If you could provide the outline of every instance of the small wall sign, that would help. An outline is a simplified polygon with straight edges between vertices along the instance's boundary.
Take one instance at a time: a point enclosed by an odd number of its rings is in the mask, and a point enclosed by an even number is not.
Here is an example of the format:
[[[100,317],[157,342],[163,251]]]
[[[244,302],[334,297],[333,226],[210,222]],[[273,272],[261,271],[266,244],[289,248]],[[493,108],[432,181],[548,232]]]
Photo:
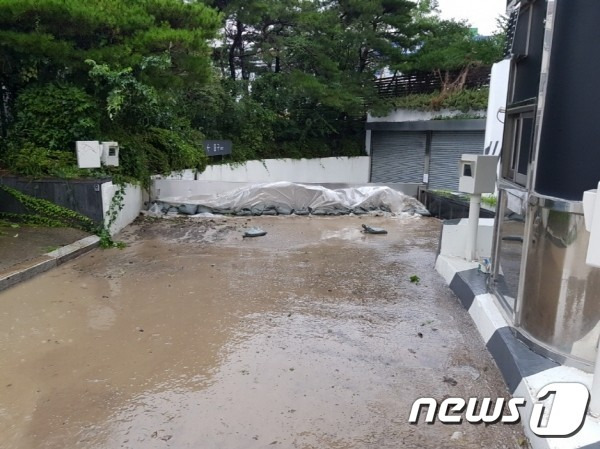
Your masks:
[[[228,155],[232,153],[232,142],[228,140],[204,140],[204,146],[207,157],[208,156]]]

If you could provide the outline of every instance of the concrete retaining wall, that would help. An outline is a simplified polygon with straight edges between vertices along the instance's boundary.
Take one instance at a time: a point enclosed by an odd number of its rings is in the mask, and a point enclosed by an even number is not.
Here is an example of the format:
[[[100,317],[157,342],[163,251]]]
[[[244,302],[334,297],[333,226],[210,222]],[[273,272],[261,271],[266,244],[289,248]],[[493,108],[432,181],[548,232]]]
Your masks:
[[[8,186],[34,197],[44,199],[82,214],[99,223],[103,220],[101,186],[106,181],[106,179],[65,180],[57,179],[35,180],[13,176],[0,177],[0,183]],[[11,196],[0,191],[0,212],[19,213],[27,213],[23,206]]]
[[[111,225],[109,230],[112,236],[117,233],[136,219],[143,207],[143,191],[141,187],[136,185],[126,184],[123,202],[123,208],[119,211],[116,219]],[[110,206],[113,198],[119,187],[111,182],[107,182],[102,184],[101,188],[102,192],[102,208],[105,224],[108,224]]]
[[[370,157],[364,156],[351,158],[347,157],[310,159],[269,159],[261,161],[249,161],[240,165],[216,165],[208,166],[204,172],[197,175],[197,180],[201,181],[234,182],[246,182],[250,183],[284,181],[303,183],[351,183],[356,184],[367,183],[369,179]],[[189,179],[187,171],[183,171],[179,179]],[[170,178],[177,178],[178,174],[173,174]]]
[[[59,205],[75,211],[90,218],[97,223],[107,223],[107,215],[112,199],[118,188],[110,180],[104,179],[63,180],[57,179],[36,180],[11,176],[0,177],[0,184],[4,184],[29,195],[38,198],[45,199]],[[139,186],[127,185],[125,191],[124,206],[110,229],[111,234],[115,234],[133,221],[139,214],[143,206],[143,189]],[[12,196],[0,191],[0,212],[21,213],[29,212],[16,200]]]
[[[219,194],[254,184],[284,181],[308,184],[317,184],[332,188],[340,188],[357,185],[363,185],[369,183],[370,157],[350,157],[307,159],[270,159],[259,161],[248,161],[243,164],[236,165],[228,164],[208,166],[204,172],[196,175],[193,170],[185,170],[172,173],[168,176],[157,176],[153,178],[150,194],[152,200],[170,197],[186,197]],[[418,186],[406,186],[399,190],[407,190],[407,194],[415,197]]]

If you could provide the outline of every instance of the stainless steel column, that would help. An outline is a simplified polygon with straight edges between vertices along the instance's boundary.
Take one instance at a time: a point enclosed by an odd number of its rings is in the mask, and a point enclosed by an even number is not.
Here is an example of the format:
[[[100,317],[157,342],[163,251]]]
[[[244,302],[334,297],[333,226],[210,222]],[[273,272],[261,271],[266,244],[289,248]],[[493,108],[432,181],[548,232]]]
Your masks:
[[[596,356],[598,339],[600,335],[600,269],[591,268],[584,262],[590,235],[585,228],[582,206],[580,202],[568,201],[531,194],[529,198],[528,214],[526,226],[524,267],[522,272],[516,312],[516,323],[521,337],[540,352],[555,360],[591,371]]]

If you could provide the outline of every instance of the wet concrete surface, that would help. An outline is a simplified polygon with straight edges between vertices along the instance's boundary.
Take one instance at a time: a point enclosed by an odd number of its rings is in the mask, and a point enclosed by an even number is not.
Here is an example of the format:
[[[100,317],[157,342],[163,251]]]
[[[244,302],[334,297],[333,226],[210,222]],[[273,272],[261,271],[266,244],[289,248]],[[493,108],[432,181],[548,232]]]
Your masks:
[[[128,248],[93,252],[0,294],[0,448],[378,448],[512,448],[524,443],[520,425],[409,425],[408,417],[412,403],[417,397],[508,397],[507,390],[472,322],[433,268],[441,222],[428,218],[288,217],[260,217],[205,220],[140,220],[122,235]],[[242,230],[257,225],[269,232],[265,238],[241,239]],[[387,228],[389,235],[365,235],[360,232],[360,223]],[[420,278],[418,285],[409,280],[414,274]]]
[[[50,228],[15,224],[11,226],[8,223],[0,221],[0,273],[7,271],[14,266],[36,258],[63,246],[70,244],[85,237],[89,236],[89,234],[79,230],[70,228]]]

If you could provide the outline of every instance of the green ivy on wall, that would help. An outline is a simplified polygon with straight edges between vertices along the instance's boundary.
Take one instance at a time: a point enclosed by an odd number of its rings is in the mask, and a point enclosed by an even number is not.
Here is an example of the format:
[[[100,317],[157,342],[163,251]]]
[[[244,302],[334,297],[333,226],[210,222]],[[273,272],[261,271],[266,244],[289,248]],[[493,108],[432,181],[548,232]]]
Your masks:
[[[106,224],[98,225],[88,217],[72,210],[55,204],[47,200],[33,197],[6,185],[0,185],[0,189],[13,197],[26,209],[28,213],[22,214],[0,212],[0,218],[15,222],[33,225],[51,227],[70,227],[98,235],[100,239],[100,248],[124,248],[126,244],[112,240],[109,230],[114,223],[124,205],[125,184],[121,183],[112,199],[108,213],[108,220]]]

